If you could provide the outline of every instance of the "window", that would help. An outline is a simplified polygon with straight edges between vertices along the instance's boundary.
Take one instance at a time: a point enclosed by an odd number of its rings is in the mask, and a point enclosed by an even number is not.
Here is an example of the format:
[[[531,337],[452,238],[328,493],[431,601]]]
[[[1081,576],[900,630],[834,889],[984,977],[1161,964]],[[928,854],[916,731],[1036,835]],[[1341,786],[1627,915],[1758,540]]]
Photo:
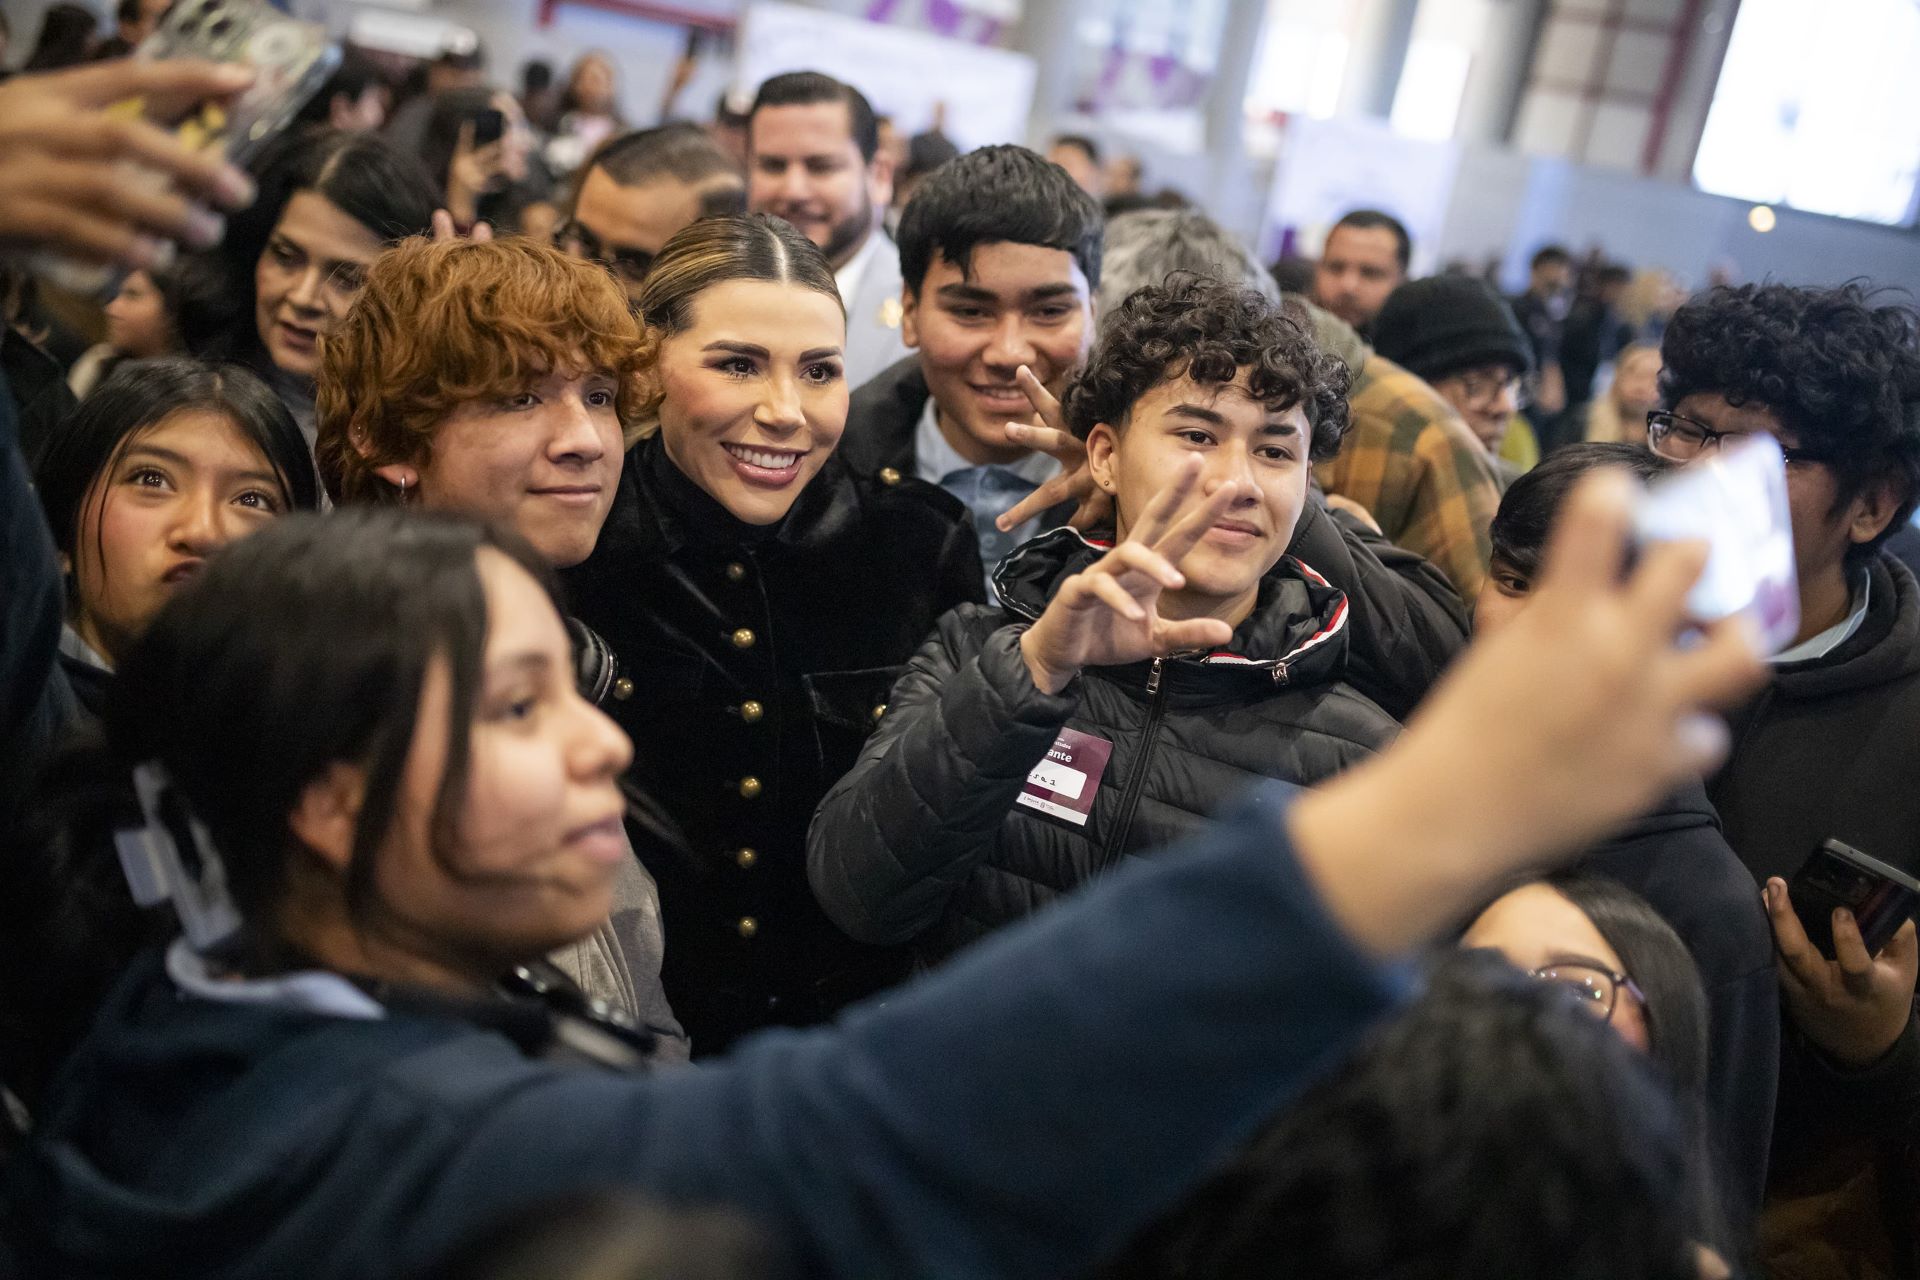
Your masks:
[[[1693,170],[1698,186],[1715,194],[1885,224],[1911,224],[1920,170],[1920,4],[1915,0],[1743,0]]]
[[[1260,47],[1253,65],[1246,104],[1247,113],[1258,120],[1280,114],[1325,119],[1336,114],[1360,6],[1351,0],[1268,0]]]

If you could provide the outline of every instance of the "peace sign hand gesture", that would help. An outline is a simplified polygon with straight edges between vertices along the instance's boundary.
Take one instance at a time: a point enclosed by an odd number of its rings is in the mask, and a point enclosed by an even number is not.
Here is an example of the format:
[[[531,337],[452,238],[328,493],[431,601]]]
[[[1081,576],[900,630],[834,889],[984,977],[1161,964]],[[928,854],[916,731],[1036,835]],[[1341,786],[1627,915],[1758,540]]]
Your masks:
[[[1054,457],[1061,469],[995,521],[1001,532],[1009,532],[1063,502],[1074,500],[1077,509],[1067,523],[1073,528],[1085,530],[1112,520],[1111,498],[1095,484],[1087,460],[1085,444],[1066,427],[1061,403],[1024,364],[1016,373],[1016,381],[1034,409],[1039,425],[1011,422],[1005,427],[1010,440]]]
[[[1138,526],[1095,564],[1067,579],[1039,619],[1020,637],[1021,652],[1036,686],[1048,695],[1060,692],[1084,666],[1124,664],[1180,651],[1227,643],[1233,631],[1224,621],[1210,618],[1171,620],[1159,616],[1157,604],[1163,590],[1179,590],[1186,582],[1179,566],[1239,495],[1239,485],[1230,482],[1198,502],[1191,502],[1202,470],[1197,456],[1184,463],[1171,482],[1150,502]]]

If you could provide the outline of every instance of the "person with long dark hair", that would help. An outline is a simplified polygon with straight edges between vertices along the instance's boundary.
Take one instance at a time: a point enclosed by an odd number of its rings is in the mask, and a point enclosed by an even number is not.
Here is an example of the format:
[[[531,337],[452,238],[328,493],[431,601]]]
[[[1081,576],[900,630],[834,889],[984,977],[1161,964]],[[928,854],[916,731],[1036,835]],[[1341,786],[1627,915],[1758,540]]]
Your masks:
[[[1708,1009],[1699,971],[1675,930],[1641,897],[1606,875],[1567,872],[1517,885],[1485,907],[1460,940],[1464,947],[1496,950],[1529,975],[1565,988],[1577,1004],[1610,1025],[1629,1044],[1658,1062],[1671,1089],[1687,1144],[1691,1174],[1684,1209],[1697,1241],[1721,1253],[1736,1253],[1721,1211],[1705,1120],[1708,1073]]]
[[[508,92],[481,87],[453,90],[438,96],[428,120],[421,159],[456,227],[466,229],[484,221],[504,231],[516,229],[519,206],[532,197],[533,189],[550,185],[543,170],[532,184],[534,137],[518,101]]]
[[[291,511],[316,509],[320,492],[303,438],[277,397],[246,370],[173,359],[124,363],[93,391],[50,443],[36,471],[38,501],[6,414],[0,425],[0,709],[0,841],[20,847],[12,827],[45,761],[63,739],[92,725],[104,709],[116,671],[159,610],[222,548]],[[52,858],[13,865],[6,896],[0,975],[0,1079],[29,1097],[88,1022],[94,1003],[135,945],[150,939],[111,861],[68,855],[72,841],[49,833]],[[89,815],[112,812],[125,791],[125,778],[102,770],[76,802]],[[97,908],[106,923],[80,925]],[[82,843],[102,833],[89,826]]]
[[[175,358],[125,363],[110,375],[47,443],[30,479],[14,440],[0,440],[0,478],[10,510],[31,510],[36,504],[45,511],[51,544],[13,534],[2,550],[22,586],[6,602],[7,687],[15,693],[5,733],[43,744],[80,713],[99,713],[107,679],[161,607],[216,549],[283,514],[318,507],[318,481],[298,429],[272,392],[246,370]],[[11,773],[32,757],[30,752],[8,752],[6,772]]]
[[[363,285],[367,271],[383,249],[407,237],[432,232],[435,191],[417,162],[374,136],[328,131],[289,134],[274,145],[257,164],[259,199],[230,220],[226,238],[217,249],[190,264],[183,293],[182,326],[190,348],[198,354],[241,363],[267,379],[312,441],[313,389],[323,339],[339,323]]]
[[[534,1201],[614,1188],[745,1208],[817,1274],[1062,1276],[1094,1263],[1300,1091],[1402,996],[1394,959],[1433,935],[1504,874],[1586,841],[1725,748],[1696,718],[1757,680],[1757,656],[1738,627],[1716,628],[1707,647],[1677,650],[1672,631],[1702,561],[1696,548],[1656,547],[1622,583],[1626,495],[1602,482],[1573,502],[1536,610],[1457,666],[1395,749],[1298,799],[1271,790],[1204,840],[1006,932],[920,985],[854,1012],[836,1029],[766,1035],[724,1063],[646,1076],[602,1068],[633,1061],[633,1044],[584,1018],[494,993],[498,972],[589,931],[607,909],[630,745],[580,694],[541,556],[518,539],[459,518],[371,509],[283,521],[228,548],[161,613],[120,670],[100,745],[66,761],[47,803],[73,771],[131,770],[140,798],[122,846],[148,901],[170,900],[185,936],[135,960],[37,1108],[32,1145],[8,1167],[6,1234],[27,1274],[251,1274],[368,1277],[407,1273]],[[1499,716],[1510,705],[1539,706],[1525,722]]]

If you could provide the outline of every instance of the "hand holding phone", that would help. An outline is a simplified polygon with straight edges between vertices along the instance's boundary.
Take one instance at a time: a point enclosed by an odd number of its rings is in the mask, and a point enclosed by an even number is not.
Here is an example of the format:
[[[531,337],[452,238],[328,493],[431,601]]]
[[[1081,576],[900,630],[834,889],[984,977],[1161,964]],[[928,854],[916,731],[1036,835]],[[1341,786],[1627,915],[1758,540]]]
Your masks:
[[[158,124],[172,125],[172,151],[200,155],[210,168],[243,168],[289,124],[338,63],[339,51],[319,25],[293,20],[257,0],[179,0],[132,58],[100,65],[100,72],[123,90],[113,98],[96,104],[126,135],[159,135]],[[162,264],[176,241],[198,249],[217,242],[224,229],[219,219],[189,200],[200,193],[197,184],[180,181],[182,165],[162,162],[158,147],[148,146],[143,153],[124,149],[94,152],[89,158],[115,153],[117,159],[94,183],[93,198],[99,212],[179,207],[179,215],[156,236],[135,239],[119,253],[102,254],[89,245],[73,246],[71,236],[50,235],[47,250],[30,257],[31,268],[62,288],[101,297],[110,296],[129,269]],[[181,97],[192,76],[155,74],[157,69],[180,65],[205,69],[208,63],[227,67],[197,96]]]
[[[1700,540],[1710,545],[1709,561],[1688,597],[1689,615],[1701,624],[1743,614],[1753,623],[1768,655],[1791,645],[1799,625],[1797,581],[1783,457],[1778,442],[1768,435],[1756,434],[1724,447],[1651,484],[1635,512],[1635,530],[1639,541]]]
[[[1879,955],[1903,923],[1920,913],[1920,881],[1837,840],[1828,839],[1813,851],[1795,874],[1789,886],[1789,897],[1809,940],[1829,959],[1836,957],[1832,919],[1836,910],[1847,910],[1856,922],[1861,940],[1868,955]]]
[[[219,221],[208,209],[244,207],[253,198],[253,185],[243,172],[215,156],[183,146],[175,136],[113,107],[136,94],[165,107],[241,92],[252,78],[248,70],[195,61],[156,64],[122,59],[54,73],[17,75],[0,86],[0,251],[18,252],[29,262],[58,255],[64,260],[135,268],[152,264],[166,242],[218,234]],[[128,186],[122,176],[130,166],[163,177],[158,193]]]
[[[1782,993],[1791,1020],[1814,1045],[1842,1065],[1862,1068],[1878,1060],[1896,1043],[1912,1018],[1916,974],[1920,969],[1920,949],[1913,920],[1904,920],[1878,955],[1868,951],[1858,920],[1850,913],[1827,916],[1834,957],[1822,954],[1808,936],[1786,882],[1776,877],[1769,881],[1763,897],[1774,935]]]

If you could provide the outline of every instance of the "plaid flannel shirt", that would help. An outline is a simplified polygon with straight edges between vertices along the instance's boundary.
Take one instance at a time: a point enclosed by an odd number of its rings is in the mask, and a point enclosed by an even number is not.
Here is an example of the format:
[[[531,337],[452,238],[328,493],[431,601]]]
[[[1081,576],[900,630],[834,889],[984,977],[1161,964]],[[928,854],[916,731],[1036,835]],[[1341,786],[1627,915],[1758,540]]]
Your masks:
[[[1318,465],[1314,472],[1322,488],[1366,507],[1389,540],[1428,559],[1448,577],[1462,598],[1471,606],[1486,575],[1490,551],[1489,526],[1499,504],[1500,490],[1490,459],[1468,427],[1425,381],[1376,353],[1369,353],[1354,379],[1350,399],[1352,425],[1336,458]]]

